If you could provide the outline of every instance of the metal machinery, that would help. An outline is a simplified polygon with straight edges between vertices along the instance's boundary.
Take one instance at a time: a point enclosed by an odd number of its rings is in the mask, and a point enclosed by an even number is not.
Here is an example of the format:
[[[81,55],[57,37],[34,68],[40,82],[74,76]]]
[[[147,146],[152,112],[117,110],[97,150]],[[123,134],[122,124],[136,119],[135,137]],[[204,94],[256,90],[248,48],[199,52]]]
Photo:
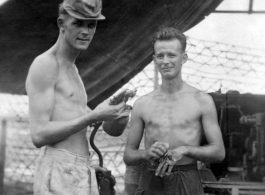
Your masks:
[[[245,177],[247,180],[254,181],[261,181],[265,182],[265,114],[263,113],[258,113],[253,115],[247,116],[242,116],[240,119],[241,124],[251,125],[250,131],[249,135],[245,141],[245,151],[243,165],[245,173]]]
[[[204,182],[205,190],[210,194],[230,194],[234,195],[245,194],[253,195],[259,194],[265,195],[265,95],[242,94],[232,91],[225,94],[215,93],[209,94],[213,97],[217,110],[219,124],[221,128],[226,150],[226,159],[221,163],[215,164],[211,164],[210,168],[217,180],[209,180]]]

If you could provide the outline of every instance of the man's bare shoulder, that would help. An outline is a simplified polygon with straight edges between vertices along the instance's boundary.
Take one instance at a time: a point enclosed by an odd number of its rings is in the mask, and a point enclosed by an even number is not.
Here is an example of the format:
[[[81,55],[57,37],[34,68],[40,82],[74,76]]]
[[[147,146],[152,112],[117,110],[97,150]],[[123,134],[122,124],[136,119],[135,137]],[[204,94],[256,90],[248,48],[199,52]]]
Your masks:
[[[50,71],[50,69],[57,69],[58,67],[58,63],[56,58],[53,54],[45,52],[45,53],[42,54],[36,57],[33,61],[30,67],[30,71],[32,68],[33,70],[38,69],[39,69],[46,72],[46,71]]]
[[[195,93],[196,94],[202,92],[203,94],[203,92],[196,88],[189,85],[189,84],[186,83],[184,84],[185,86],[183,90],[184,92],[189,93]]]
[[[204,92],[200,91],[199,91],[195,93],[197,94],[196,95],[198,99],[198,102],[199,100],[202,104],[206,104],[214,102],[213,101],[212,97],[208,94]]]
[[[157,90],[155,90],[151,92],[140,97],[135,101],[134,106],[138,106],[141,107],[147,104],[147,102],[148,102],[154,98],[157,94]]]
[[[134,102],[132,115],[134,116],[143,117],[145,111],[149,109],[146,109],[146,107],[148,107],[150,102],[151,102],[155,94],[155,91],[152,92],[147,94],[140,97]]]
[[[35,58],[32,63],[29,70],[26,82],[26,88],[29,85],[40,83],[45,83],[49,84],[50,83],[54,83],[57,78],[59,68],[58,63],[54,55],[47,53],[43,53]]]
[[[213,100],[211,96],[208,94],[199,90],[196,92],[194,93],[196,93],[195,96],[199,104],[200,106],[201,104],[201,109],[206,111],[207,110],[215,108],[215,105]]]
[[[211,105],[213,104],[213,100],[211,96],[208,94],[200,90],[189,85],[187,85],[186,90],[187,94],[191,94],[194,99],[200,103],[200,104],[204,106],[207,105]]]

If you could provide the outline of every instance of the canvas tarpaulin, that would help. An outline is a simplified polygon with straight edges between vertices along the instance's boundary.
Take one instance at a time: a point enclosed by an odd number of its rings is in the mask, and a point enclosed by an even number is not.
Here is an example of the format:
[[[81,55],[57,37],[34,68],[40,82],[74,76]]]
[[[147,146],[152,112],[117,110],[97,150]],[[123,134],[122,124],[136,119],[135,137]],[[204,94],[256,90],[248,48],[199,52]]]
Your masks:
[[[108,97],[132,78],[151,62],[152,58],[152,35],[161,25],[166,26],[175,26],[184,32],[198,23],[213,11],[223,0],[115,0],[103,0],[103,15],[106,16],[106,20],[98,22],[97,30],[92,42],[87,51],[81,53],[76,62],[80,74],[84,82],[88,97],[89,106],[93,107]],[[0,22],[1,26],[0,31],[0,92],[4,93],[19,94],[25,94],[25,80],[31,63],[35,57],[48,49],[56,42],[59,31],[57,25],[58,6],[61,0],[9,0],[0,7]]]

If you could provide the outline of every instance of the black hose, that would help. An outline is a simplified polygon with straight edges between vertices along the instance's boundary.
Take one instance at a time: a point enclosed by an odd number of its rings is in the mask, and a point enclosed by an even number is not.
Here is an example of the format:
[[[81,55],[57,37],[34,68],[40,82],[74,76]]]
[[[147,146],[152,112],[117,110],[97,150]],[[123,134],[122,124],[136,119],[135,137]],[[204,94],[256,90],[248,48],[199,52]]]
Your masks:
[[[99,158],[99,166],[102,167],[103,167],[103,158],[101,153],[97,147],[95,146],[94,141],[95,133],[96,135],[97,131],[101,125],[103,123],[101,122],[96,122],[98,123],[93,123],[91,126],[95,128],[93,129],[90,137],[90,144],[91,146],[97,154]]]

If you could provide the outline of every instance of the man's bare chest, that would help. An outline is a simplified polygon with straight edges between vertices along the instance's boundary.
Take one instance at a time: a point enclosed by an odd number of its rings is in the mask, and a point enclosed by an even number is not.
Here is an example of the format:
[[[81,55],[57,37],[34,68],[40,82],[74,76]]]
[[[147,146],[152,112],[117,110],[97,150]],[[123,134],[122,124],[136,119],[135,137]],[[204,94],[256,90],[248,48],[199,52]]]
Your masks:
[[[189,128],[199,123],[200,117],[200,105],[198,105],[196,101],[186,100],[181,100],[179,101],[152,101],[144,110],[143,114],[143,118],[145,123],[145,127],[169,129],[174,128],[182,129]]]
[[[72,72],[62,72],[59,74],[58,81],[56,85],[56,93],[63,98],[67,99],[69,101],[82,103],[86,104],[87,100],[87,97],[84,85],[79,75],[75,72],[71,71]]]

